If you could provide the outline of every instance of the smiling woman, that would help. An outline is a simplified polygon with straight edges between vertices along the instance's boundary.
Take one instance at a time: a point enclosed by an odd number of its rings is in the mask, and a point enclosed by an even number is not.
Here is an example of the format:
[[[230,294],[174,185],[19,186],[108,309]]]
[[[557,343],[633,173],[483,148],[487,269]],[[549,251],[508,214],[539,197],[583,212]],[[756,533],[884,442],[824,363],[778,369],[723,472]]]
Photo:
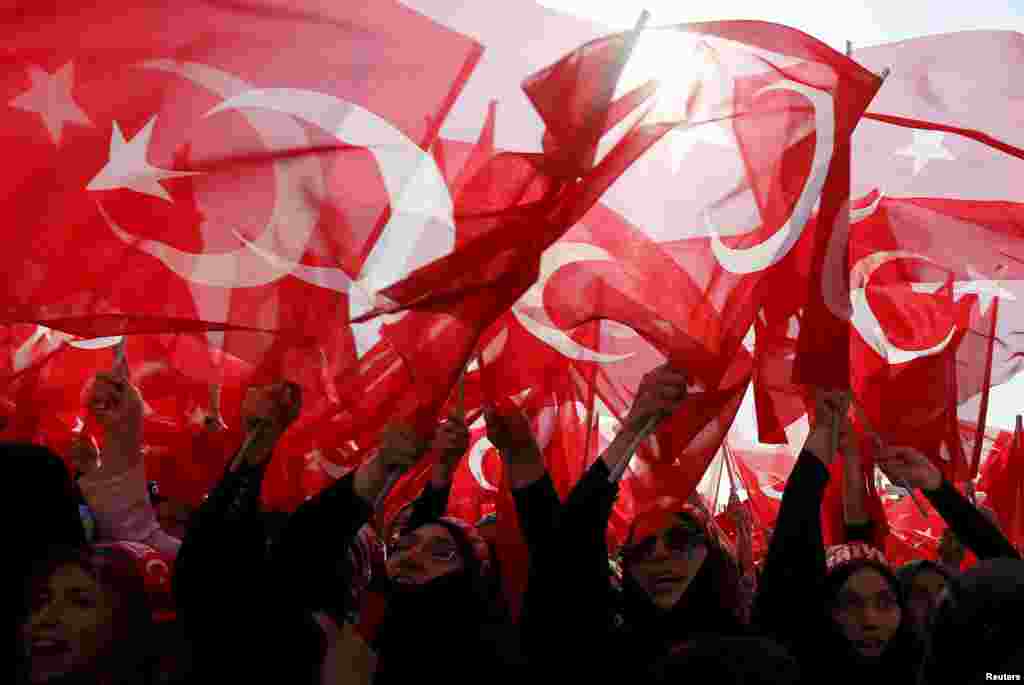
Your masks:
[[[85,548],[64,547],[52,549],[50,554],[36,565],[26,581],[25,591],[30,614],[20,627],[30,662],[31,683],[49,683],[68,676],[113,684],[130,682],[143,684],[151,681],[152,669],[148,647],[153,625],[144,579],[133,558],[115,548]]]

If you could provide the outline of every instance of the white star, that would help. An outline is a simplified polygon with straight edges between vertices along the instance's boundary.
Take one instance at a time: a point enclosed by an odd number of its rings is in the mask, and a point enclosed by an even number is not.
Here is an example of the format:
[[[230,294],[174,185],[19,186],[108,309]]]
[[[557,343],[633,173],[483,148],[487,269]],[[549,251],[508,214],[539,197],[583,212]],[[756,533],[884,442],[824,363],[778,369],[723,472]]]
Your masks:
[[[190,172],[167,170],[150,165],[147,160],[147,153],[156,119],[155,115],[131,140],[126,140],[117,123],[113,123],[109,161],[89,183],[86,189],[94,191],[126,188],[139,193],[153,196],[172,202],[171,198],[160,182],[161,180],[196,175],[200,172]]]
[[[901,156],[912,157],[914,161],[914,176],[918,175],[931,160],[943,160],[952,161],[956,159],[950,151],[943,145],[944,133],[936,131],[913,131],[913,144],[893,153]]]
[[[40,115],[54,143],[59,146],[65,124],[72,123],[87,126],[94,125],[74,100],[71,93],[73,85],[73,65],[69,62],[59,69],[52,75],[37,66],[29,66],[30,89],[13,100],[9,103],[12,107]]]
[[[1005,289],[999,280],[992,280],[975,270],[972,265],[968,265],[967,269],[971,280],[964,282],[959,281],[954,284],[954,295],[958,302],[961,296],[968,294],[978,294],[979,305],[982,316],[986,315],[993,299],[998,297],[1012,302],[1017,299],[1014,293]]]
[[[1017,298],[1015,293],[1003,287],[1004,281],[994,280],[976,270],[972,265],[968,265],[967,269],[970,280],[963,281],[959,280],[953,282],[953,296],[955,302],[959,302],[965,295],[974,294],[978,295],[979,305],[982,316],[986,314],[993,299],[1000,298],[1014,302]],[[913,282],[910,287],[914,292],[930,294],[936,293],[945,284],[941,282]]]

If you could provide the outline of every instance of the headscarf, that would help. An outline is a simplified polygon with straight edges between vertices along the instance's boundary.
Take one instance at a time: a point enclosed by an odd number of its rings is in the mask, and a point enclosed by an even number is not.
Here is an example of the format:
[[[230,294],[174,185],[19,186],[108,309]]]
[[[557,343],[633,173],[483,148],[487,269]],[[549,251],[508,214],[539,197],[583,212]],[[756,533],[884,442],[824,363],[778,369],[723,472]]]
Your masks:
[[[673,525],[688,525],[703,534],[708,550],[707,558],[676,605],[666,612],[659,610],[647,594],[632,577],[627,564],[623,564],[622,595],[623,617],[626,629],[634,635],[637,648],[649,653],[652,658],[666,654],[671,646],[699,634],[732,635],[743,634],[739,567],[731,546],[723,531],[701,508],[670,498],[662,498],[651,508],[637,515],[629,529],[627,544],[634,544]]]
[[[463,561],[463,568],[417,586],[392,585],[384,618],[372,644],[380,656],[374,685],[387,685],[415,680],[442,680],[446,682],[476,682],[480,675],[493,676],[516,659],[518,648],[512,633],[504,630],[503,617],[496,614],[487,591],[486,575],[490,567],[489,551],[486,543],[469,523],[453,517],[445,517],[422,524],[442,526],[450,533]],[[448,659],[448,653],[454,644],[460,652],[471,655],[468,659]],[[482,662],[483,670],[477,672],[471,665]]]
[[[906,596],[900,583],[881,551],[866,543],[857,542],[832,546],[826,552],[827,573],[824,584],[826,621],[830,628],[817,655],[822,672],[813,675],[822,677],[827,673],[837,678],[839,682],[864,682],[865,678],[885,677],[895,682],[903,680],[912,681],[920,665],[922,654],[922,647],[906,614]],[[851,645],[831,615],[843,587],[852,576],[867,568],[878,573],[887,583],[895,596],[903,613],[900,625],[879,659],[866,659]]]
[[[1024,648],[1020,640],[1020,623],[1024,610],[1024,561],[1013,559],[984,560],[963,574],[949,579],[932,625],[932,638],[920,681],[926,684],[952,682],[969,684],[986,682],[986,674],[1024,674]]]

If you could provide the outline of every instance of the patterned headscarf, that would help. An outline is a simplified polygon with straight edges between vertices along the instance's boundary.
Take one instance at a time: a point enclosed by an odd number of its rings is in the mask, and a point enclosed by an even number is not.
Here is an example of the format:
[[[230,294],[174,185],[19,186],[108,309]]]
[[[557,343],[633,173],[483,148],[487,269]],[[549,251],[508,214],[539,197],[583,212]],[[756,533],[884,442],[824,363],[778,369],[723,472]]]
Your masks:
[[[116,589],[128,593],[141,591],[156,623],[174,620],[176,614],[171,585],[171,566],[153,547],[139,543],[122,541],[91,546],[90,560],[101,581],[111,584]]]

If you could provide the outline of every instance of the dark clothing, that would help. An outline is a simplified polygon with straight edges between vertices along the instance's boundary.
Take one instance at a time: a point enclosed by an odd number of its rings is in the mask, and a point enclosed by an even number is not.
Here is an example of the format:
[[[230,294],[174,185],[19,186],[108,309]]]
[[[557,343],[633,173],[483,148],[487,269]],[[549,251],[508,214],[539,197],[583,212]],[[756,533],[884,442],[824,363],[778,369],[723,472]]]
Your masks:
[[[290,682],[318,683],[320,666],[326,645],[322,632],[302,603],[303,586],[284,570],[276,569],[267,554],[267,534],[264,517],[259,512],[259,492],[264,469],[244,465],[236,472],[226,474],[191,519],[178,557],[173,583],[181,621],[194,650],[188,678],[191,682],[262,682],[271,674],[288,673]]]
[[[828,470],[812,453],[802,451],[786,485],[775,530],[765,563],[755,604],[755,621],[758,627],[789,648],[797,659],[807,682],[894,684],[905,685],[914,681],[921,660],[921,648],[913,636],[908,621],[904,621],[882,656],[875,660],[864,659],[853,649],[832,620],[831,611],[835,598],[829,595],[821,525],[821,506],[829,475]],[[892,576],[893,591],[899,593],[898,583]]]
[[[950,579],[947,585],[948,596],[937,609],[934,619],[932,641],[922,673],[921,682],[926,685],[943,685],[947,683],[987,683],[986,674],[1008,674],[1021,675],[1024,671],[1024,648],[1021,644],[1019,623],[1024,607],[1024,563],[1018,559],[996,559],[983,561],[963,574]]]
[[[14,577],[20,580],[28,577],[34,564],[47,557],[52,547],[79,546],[86,544],[86,535],[80,515],[78,504],[80,496],[62,460],[47,447],[26,443],[0,442],[0,457],[7,471],[9,482],[15,484],[5,496],[9,548],[12,552]],[[8,598],[14,620],[10,626],[14,633],[14,662],[21,678],[21,672],[27,665],[20,624],[29,612],[22,582],[13,583],[13,596]]]
[[[944,481],[936,491],[923,491],[928,500],[962,543],[976,555],[979,560],[994,558],[1020,558],[1019,554],[998,528],[990,521],[964,496],[950,482]]]
[[[413,505],[413,510],[407,525],[407,530],[413,530],[444,516],[448,506],[448,501],[451,490],[451,481],[444,487],[439,489],[434,487],[429,481]]]
[[[440,577],[424,585],[410,588],[391,587],[384,618],[372,645],[379,658],[373,685],[403,685],[414,682],[438,682],[469,685],[483,681],[521,683],[527,672],[514,631],[508,623],[491,611],[491,604],[479,577],[465,570]]]
[[[458,573],[415,588],[399,588],[385,581],[374,585],[387,594],[387,609],[372,645],[379,658],[374,685],[415,682],[476,683],[484,672],[489,677],[522,678],[522,663],[519,649],[507,625],[492,613],[478,575]],[[343,617],[348,609],[348,545],[372,514],[372,509],[354,491],[354,474],[350,474],[302,505],[289,519],[271,553],[278,587],[294,592],[293,601],[309,611],[321,610]],[[448,492],[428,488],[416,506],[419,525],[432,522],[426,514],[445,511]]]
[[[636,677],[669,652],[672,645],[710,635],[738,635],[746,632],[736,617],[716,604],[717,595],[695,577],[681,601],[669,612],[659,612],[646,594],[626,577],[621,595],[615,590],[611,581],[606,533],[609,518],[618,493],[618,484],[609,481],[610,471],[600,459],[590,467],[572,491],[561,512],[555,532],[547,536],[550,548],[537,558],[526,597],[522,625],[524,639],[528,639],[532,657],[544,663],[563,664],[567,670],[562,676],[581,681],[609,682]],[[574,642],[588,645],[588,651],[607,658],[565,661],[563,650],[565,635],[572,635]],[[547,487],[538,482],[535,496]],[[711,584],[716,580],[706,573]]]

